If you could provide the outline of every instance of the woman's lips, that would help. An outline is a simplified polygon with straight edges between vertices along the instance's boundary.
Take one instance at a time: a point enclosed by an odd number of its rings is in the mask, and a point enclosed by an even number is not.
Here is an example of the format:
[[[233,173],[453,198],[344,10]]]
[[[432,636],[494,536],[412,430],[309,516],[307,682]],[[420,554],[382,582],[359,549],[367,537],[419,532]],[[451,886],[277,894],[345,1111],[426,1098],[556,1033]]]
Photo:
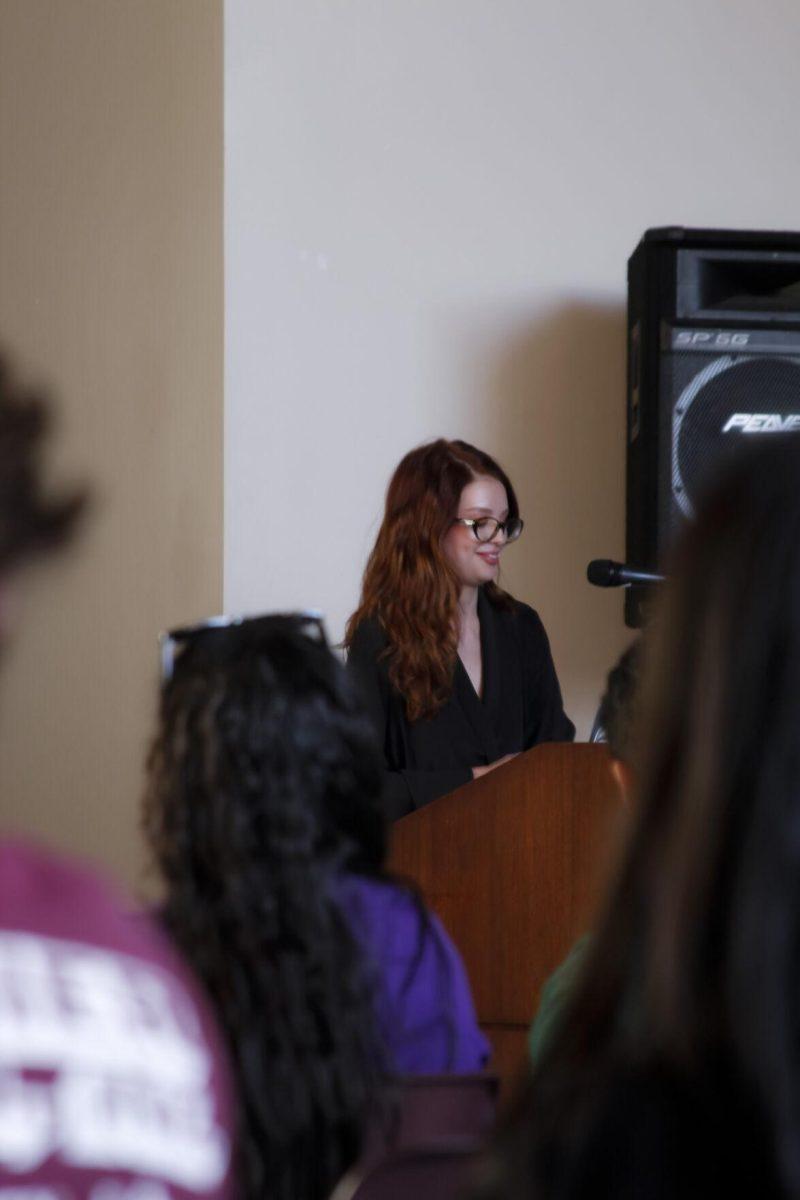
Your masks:
[[[480,557],[491,566],[497,566],[499,562],[499,553],[492,554],[484,552],[479,552],[479,557]]]

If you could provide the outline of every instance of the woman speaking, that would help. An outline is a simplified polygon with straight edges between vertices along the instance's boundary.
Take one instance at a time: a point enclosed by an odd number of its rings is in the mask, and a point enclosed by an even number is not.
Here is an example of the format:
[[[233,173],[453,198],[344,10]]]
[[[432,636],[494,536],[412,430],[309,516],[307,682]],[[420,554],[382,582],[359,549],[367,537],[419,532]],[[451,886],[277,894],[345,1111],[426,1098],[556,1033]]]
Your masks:
[[[507,475],[489,455],[462,441],[438,440],[412,450],[400,463],[389,484],[384,518],[365,571],[360,604],[348,623],[345,640],[351,666],[360,677],[366,701],[378,731],[387,769],[384,794],[388,814],[395,819],[472,780],[539,742],[572,740],[575,729],[565,713],[546,634],[537,613],[498,588],[500,554],[523,532],[516,495]]]

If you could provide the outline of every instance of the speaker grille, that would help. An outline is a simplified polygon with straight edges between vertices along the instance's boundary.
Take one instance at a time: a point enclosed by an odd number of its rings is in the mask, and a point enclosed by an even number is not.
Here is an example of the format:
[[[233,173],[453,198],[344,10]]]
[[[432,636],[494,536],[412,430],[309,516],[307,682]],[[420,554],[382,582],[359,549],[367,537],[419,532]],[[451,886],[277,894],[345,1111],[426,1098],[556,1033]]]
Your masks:
[[[800,429],[800,233],[750,230],[690,229],[673,226],[647,230],[628,261],[628,321],[626,556],[631,563],[650,569],[665,564],[665,553],[678,528],[693,517],[698,499],[721,462],[759,433],[772,436],[780,429]],[[648,590],[636,586],[626,590],[625,621],[634,628],[642,623]]]
[[[712,470],[716,469],[753,434],[776,431],[785,427],[788,418],[795,418],[800,425],[800,357],[726,355],[710,358],[707,354],[675,353],[662,358],[662,395],[674,397],[671,416],[667,405],[663,416],[671,422],[671,430],[664,429],[665,443],[671,445],[671,462],[662,466],[660,484],[662,517],[666,518],[663,534],[668,538],[682,519],[693,517],[696,501]]]

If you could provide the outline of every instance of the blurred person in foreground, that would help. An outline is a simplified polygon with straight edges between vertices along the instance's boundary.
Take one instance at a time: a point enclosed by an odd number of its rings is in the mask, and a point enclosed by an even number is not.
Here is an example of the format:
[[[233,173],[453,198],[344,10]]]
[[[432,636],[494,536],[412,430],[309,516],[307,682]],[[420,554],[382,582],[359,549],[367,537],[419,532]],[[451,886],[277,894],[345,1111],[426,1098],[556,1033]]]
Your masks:
[[[230,1179],[232,1113],[227,1071],[219,1039],[205,1003],[165,937],[90,869],[18,838],[0,837],[0,1197],[33,1200],[219,1198],[233,1195]],[[68,542],[86,504],[83,492],[51,496],[44,486],[42,460],[50,409],[42,398],[22,390],[0,363],[0,587],[4,601],[19,569],[31,559]]]
[[[595,722],[598,732],[595,741],[607,743],[609,770],[613,786],[625,805],[634,790],[632,766],[635,719],[638,707],[643,651],[643,642],[640,636],[625,651],[609,673]],[[534,1064],[540,1060],[563,1018],[567,1006],[574,995],[593,940],[592,932],[587,932],[577,939],[566,957],[547,979],[542,987],[539,1007],[529,1032],[528,1047],[531,1060]]]
[[[299,614],[213,620],[166,636],[162,644],[165,671],[159,723],[150,758],[144,827],[166,888],[163,921],[206,986],[228,1038],[241,1098],[241,1182],[247,1200],[323,1200],[358,1155],[369,1118],[380,1108],[383,1085],[392,1074],[477,1070],[484,1064],[489,1049],[477,1025],[464,968],[444,929],[415,896],[385,874],[386,828],[381,806],[382,763],[369,717],[360,704],[356,682],[328,648],[319,619]]]
[[[502,1134],[484,1180],[483,1197],[646,1197],[800,1197],[800,580],[800,444],[795,436],[760,446],[721,476],[678,546],[651,648],[653,660],[643,691],[644,724],[637,770],[639,798],[634,829],[572,1005]]]

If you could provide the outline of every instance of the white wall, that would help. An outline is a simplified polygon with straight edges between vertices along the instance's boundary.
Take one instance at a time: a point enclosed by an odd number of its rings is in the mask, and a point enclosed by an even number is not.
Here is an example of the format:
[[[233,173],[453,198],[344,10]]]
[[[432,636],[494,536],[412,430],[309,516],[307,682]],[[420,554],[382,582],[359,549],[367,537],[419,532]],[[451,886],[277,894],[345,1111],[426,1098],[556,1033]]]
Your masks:
[[[607,667],[629,636],[622,623],[620,595],[591,589],[583,579],[587,559],[624,552],[624,320],[626,260],[644,227],[665,224],[792,228],[800,223],[796,122],[800,89],[800,10],[794,0],[629,0],[577,0],[569,5],[508,0],[226,0],[226,426],[225,605],[232,610],[319,605],[337,638],[357,599],[361,570],[376,530],[389,473],[405,450],[431,436],[467,437],[497,455],[517,485],[529,530],[507,557],[506,584],[540,611],[550,634],[569,708],[585,735]]]

